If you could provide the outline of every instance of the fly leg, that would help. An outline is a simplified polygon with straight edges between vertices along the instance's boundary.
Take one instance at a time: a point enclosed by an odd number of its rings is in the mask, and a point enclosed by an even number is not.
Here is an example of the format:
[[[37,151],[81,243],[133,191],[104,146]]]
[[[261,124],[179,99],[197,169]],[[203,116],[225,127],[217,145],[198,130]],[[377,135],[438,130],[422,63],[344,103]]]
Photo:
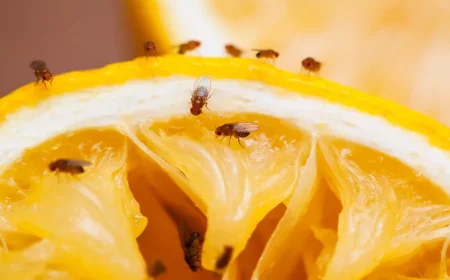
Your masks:
[[[241,143],[239,138],[238,137],[238,142],[243,149],[244,147]]]
[[[60,179],[59,170],[56,170],[55,174],[56,178],[57,176],[58,184],[60,183]]]
[[[209,110],[210,110],[208,107],[208,103],[206,101],[205,104],[205,108]]]
[[[37,86],[40,81],[41,80],[40,75],[38,71],[35,71],[34,74],[36,78],[36,81],[35,86],[36,84]]]

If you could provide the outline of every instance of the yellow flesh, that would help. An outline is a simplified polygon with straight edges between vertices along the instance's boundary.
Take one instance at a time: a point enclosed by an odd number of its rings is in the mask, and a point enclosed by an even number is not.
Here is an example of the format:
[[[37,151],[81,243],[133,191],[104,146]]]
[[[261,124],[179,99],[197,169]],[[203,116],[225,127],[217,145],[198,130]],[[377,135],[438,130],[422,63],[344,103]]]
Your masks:
[[[380,275],[438,277],[440,272],[442,241],[449,233],[445,226],[450,224],[450,200],[442,191],[418,174],[394,159],[353,143],[331,138],[316,139],[278,119],[256,114],[220,115],[208,111],[197,117],[191,116],[137,127],[135,135],[146,147],[137,146],[128,138],[112,130],[88,130],[62,135],[28,151],[1,176],[0,232],[2,239],[0,273],[10,279],[22,279],[35,276],[39,279],[76,279],[90,274],[90,279],[144,279],[146,270],[145,261],[149,264],[160,258],[168,268],[167,279],[217,279],[221,277],[211,272],[191,272],[184,261],[176,225],[185,220],[189,230],[206,234],[201,264],[212,271],[224,245],[231,245],[234,249],[233,259],[223,279],[247,279],[258,276],[263,279],[317,279],[379,279]],[[236,138],[221,141],[213,135],[216,126],[237,121],[249,121],[257,123],[260,129],[241,141],[245,149],[239,145]],[[75,177],[47,172],[48,163],[58,158],[76,158],[93,161],[84,174]],[[146,154],[145,149],[151,149],[183,172],[189,182],[177,179],[174,173],[164,171]]]

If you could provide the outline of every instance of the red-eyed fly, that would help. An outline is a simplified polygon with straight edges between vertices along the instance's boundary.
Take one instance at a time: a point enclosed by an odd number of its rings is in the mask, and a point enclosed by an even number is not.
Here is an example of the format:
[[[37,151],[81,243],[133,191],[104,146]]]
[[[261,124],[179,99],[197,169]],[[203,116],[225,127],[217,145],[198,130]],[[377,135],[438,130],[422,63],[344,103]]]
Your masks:
[[[222,141],[225,137],[229,136],[230,137],[229,142],[229,146],[231,141],[232,136],[233,136],[238,139],[238,143],[243,147],[240,141],[240,138],[244,138],[248,137],[251,133],[256,131],[260,128],[256,124],[248,122],[238,122],[234,123],[231,123],[225,124],[216,128],[215,132],[216,136],[223,136],[221,140]]]
[[[189,42],[183,43],[178,46],[178,54],[184,54],[188,51],[192,51],[196,49],[201,46],[201,42],[196,40],[190,40]]]
[[[227,53],[233,57],[240,57],[242,55],[243,51],[235,46],[231,44],[227,44],[226,46],[225,44],[225,49]]]
[[[84,166],[88,166],[92,164],[89,161],[72,159],[59,159],[54,161],[49,164],[49,169],[51,172],[55,172],[57,174],[61,172],[70,174],[74,176],[85,172]]]
[[[228,265],[231,259],[233,251],[233,247],[229,246],[225,246],[223,252],[217,260],[215,266],[216,270],[221,270],[225,269]]]
[[[203,242],[203,238],[199,232],[194,232],[188,233],[187,226],[185,222],[178,222],[178,229],[180,240],[184,254],[184,258],[190,269],[195,272],[202,269],[201,261],[201,257]]]
[[[147,41],[143,43],[143,47],[146,54],[149,55],[155,55],[157,54],[156,45],[151,41]]]
[[[149,273],[148,273],[152,278],[156,278],[167,272],[167,269],[163,262],[159,260],[156,260],[149,268]]]
[[[209,98],[212,96],[210,95],[211,89],[211,80],[206,76],[202,76],[197,79],[194,85],[194,87],[191,98],[191,107],[190,111],[192,115],[196,116],[202,113],[202,109],[204,105],[206,109],[207,107]]]
[[[277,51],[270,49],[252,49],[252,51],[257,51],[256,56],[258,58],[264,58],[271,59],[273,60],[273,64],[275,63],[275,59],[279,57],[279,53]]]
[[[308,57],[302,60],[302,67],[308,71],[308,73],[315,72],[313,73],[317,73],[320,71],[322,64],[322,63],[318,61],[311,57]]]
[[[50,82],[51,85],[52,83],[53,77],[46,64],[43,60],[35,60],[30,63],[30,67],[34,72],[34,74],[36,78],[36,84],[38,84],[40,80],[41,80],[46,88],[47,86],[45,82]]]

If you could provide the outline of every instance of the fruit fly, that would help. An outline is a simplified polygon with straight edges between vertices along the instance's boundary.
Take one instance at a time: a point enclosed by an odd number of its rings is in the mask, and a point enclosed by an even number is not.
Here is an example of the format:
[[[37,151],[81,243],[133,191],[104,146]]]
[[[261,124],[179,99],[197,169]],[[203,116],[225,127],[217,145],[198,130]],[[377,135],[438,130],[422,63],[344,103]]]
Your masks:
[[[225,269],[228,265],[231,259],[232,254],[233,252],[233,248],[230,246],[225,246],[223,252],[217,260],[215,266],[216,270],[220,270]]]
[[[204,105],[207,108],[207,103],[210,97],[211,85],[211,81],[207,76],[203,76],[199,78],[198,78],[195,83],[191,98],[191,103],[192,107],[191,107],[190,111],[192,115],[196,116],[202,113],[202,109]]]
[[[322,63],[318,61],[311,57],[308,57],[302,60],[302,64],[303,68],[310,72],[314,72],[316,73],[320,71],[322,64]]]
[[[67,159],[59,159],[55,161],[54,161],[49,164],[49,169],[51,172],[55,172],[57,174],[61,172],[67,173],[76,176],[74,175],[80,174],[85,172],[84,167],[87,166],[91,165],[91,163],[87,161],[83,160]]]
[[[279,53],[277,51],[270,49],[252,49],[252,51],[257,51],[256,56],[258,58],[265,58],[272,59],[273,61],[273,63],[275,63],[275,59],[279,57]]]
[[[147,41],[143,43],[143,46],[146,53],[150,55],[155,55],[156,53],[156,44],[155,46],[154,42],[150,41]]]
[[[242,55],[243,51],[235,46],[231,44],[227,44],[226,46],[225,44],[225,49],[227,53],[233,57],[240,57]]]
[[[36,79],[36,84],[38,84],[40,80],[41,81],[42,81],[45,87],[47,87],[45,82],[47,81],[51,84],[53,79],[52,75],[47,66],[45,62],[41,60],[35,60],[30,63],[30,68],[33,70],[37,80]]]
[[[188,51],[191,51],[196,49],[201,46],[201,42],[196,40],[191,40],[187,42],[179,45],[178,48],[178,54],[184,54]]]
[[[151,266],[148,273],[152,278],[156,278],[163,274],[167,272],[167,269],[163,262],[159,260],[156,260]]]
[[[230,136],[229,143],[230,146],[231,138],[233,136],[238,139],[238,143],[243,147],[240,141],[240,138],[245,138],[250,135],[250,133],[257,131],[259,128],[257,124],[246,122],[238,122],[236,123],[231,123],[225,124],[216,128],[215,132],[216,136],[222,136],[224,137],[220,140],[222,141],[226,136]]]
[[[186,223],[179,223],[179,231],[180,241],[183,249],[185,261],[193,272],[197,271],[201,269],[201,255],[203,242],[203,238],[199,232],[193,232],[188,234]]]

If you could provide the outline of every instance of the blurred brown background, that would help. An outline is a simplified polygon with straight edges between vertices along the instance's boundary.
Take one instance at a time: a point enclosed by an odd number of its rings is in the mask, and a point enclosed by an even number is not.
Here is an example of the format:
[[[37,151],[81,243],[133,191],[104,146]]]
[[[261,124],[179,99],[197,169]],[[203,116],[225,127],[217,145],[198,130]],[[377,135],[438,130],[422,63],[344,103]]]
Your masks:
[[[164,39],[167,46],[193,39],[203,41],[199,56],[224,56],[223,44],[232,43],[244,48],[273,48],[282,53],[275,63],[277,67],[299,73],[301,59],[307,56],[313,56],[325,64],[319,76],[326,79],[395,101],[450,125],[449,67],[450,63],[450,0],[413,1],[399,0],[219,0],[45,0],[0,0],[0,58],[3,63],[0,74],[0,96],[35,79],[28,65],[34,59],[45,60],[53,74],[76,70],[95,68],[114,62],[130,59],[143,52],[141,42],[150,39],[157,42],[159,51]],[[254,58],[254,52],[248,51],[245,56]]]
[[[133,58],[133,37],[131,27],[126,17],[124,0],[78,0],[74,1],[62,0],[0,0],[0,60],[2,64],[0,71],[0,95],[2,96],[23,85],[35,79],[32,71],[28,65],[34,59],[40,59],[45,60],[54,75],[62,72],[100,67],[109,63]]]

